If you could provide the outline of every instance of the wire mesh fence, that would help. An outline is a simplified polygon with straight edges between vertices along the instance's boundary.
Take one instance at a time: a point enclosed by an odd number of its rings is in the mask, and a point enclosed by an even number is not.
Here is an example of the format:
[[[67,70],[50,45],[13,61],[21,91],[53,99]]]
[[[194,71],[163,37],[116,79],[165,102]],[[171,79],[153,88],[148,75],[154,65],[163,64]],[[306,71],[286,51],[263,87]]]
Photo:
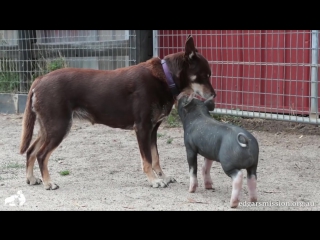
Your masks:
[[[27,93],[34,79],[39,76],[54,70],[61,68],[68,67],[87,68],[105,70],[110,70],[136,64],[136,30],[0,30],[0,93]]]
[[[319,70],[319,35],[318,30],[154,30],[153,38],[154,46],[153,55],[162,58],[166,55],[179,51],[183,51],[186,38],[190,34],[194,37],[195,43],[199,52],[207,58],[212,70],[211,82],[217,93],[215,113],[232,115],[244,117],[251,117],[319,124],[319,86],[318,82]]]
[[[217,93],[215,113],[247,117],[253,117],[319,124],[319,86],[318,82],[319,70],[319,30],[154,30],[153,43],[153,55],[161,57],[179,51],[183,51],[186,38],[189,34],[193,35],[197,48],[208,60],[212,70],[211,82]],[[31,84],[36,77],[59,68],[68,67],[90,68],[106,70],[133,65],[149,55],[146,50],[143,58],[140,50],[148,48],[145,43],[147,38],[143,38],[137,30],[0,30],[0,93],[27,93]]]

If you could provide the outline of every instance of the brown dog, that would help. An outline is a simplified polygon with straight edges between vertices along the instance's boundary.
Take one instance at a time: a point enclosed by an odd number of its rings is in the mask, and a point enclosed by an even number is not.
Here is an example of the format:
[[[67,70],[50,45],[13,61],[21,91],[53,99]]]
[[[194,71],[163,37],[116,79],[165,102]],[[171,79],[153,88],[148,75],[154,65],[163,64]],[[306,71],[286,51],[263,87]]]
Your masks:
[[[48,162],[50,155],[58,146],[66,136],[71,127],[73,116],[88,120],[93,124],[103,124],[113,128],[134,129],[136,134],[141,156],[142,168],[148,180],[153,187],[165,187],[171,182],[175,182],[174,178],[165,175],[160,166],[157,145],[157,130],[162,121],[170,112],[177,96],[183,89],[188,89],[196,92],[205,99],[216,95],[210,81],[211,72],[208,62],[195,48],[193,39],[190,35],[185,42],[185,51],[167,55],[164,59],[154,58],[136,65],[107,71],[88,69],[66,68],[57,70],[35,79],[30,89],[24,114],[20,150],[21,155],[26,152],[26,173],[27,183],[31,185],[40,184],[42,181],[34,176],[33,169],[35,160],[37,158],[45,189],[57,189],[58,185],[51,181],[48,169]],[[29,148],[32,138],[34,125],[37,118],[40,128],[39,135]]]

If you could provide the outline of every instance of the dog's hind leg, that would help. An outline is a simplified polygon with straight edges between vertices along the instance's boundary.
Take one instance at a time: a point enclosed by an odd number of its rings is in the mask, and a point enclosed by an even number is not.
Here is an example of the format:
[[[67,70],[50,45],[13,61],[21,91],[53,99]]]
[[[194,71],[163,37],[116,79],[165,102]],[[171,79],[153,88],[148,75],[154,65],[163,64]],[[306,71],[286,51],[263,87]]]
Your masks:
[[[33,185],[37,185],[41,183],[42,182],[41,179],[34,177],[33,171],[34,165],[36,159],[36,155],[42,143],[41,140],[41,135],[37,137],[37,138],[29,148],[27,151],[26,158],[27,158],[26,163],[26,180],[27,184]]]
[[[51,180],[50,175],[48,169],[48,161],[51,154],[59,145],[68,132],[71,126],[70,121],[71,123],[71,115],[69,119],[70,120],[56,118],[54,122],[54,124],[50,124],[47,126],[54,126],[54,128],[52,127],[48,127],[45,129],[46,133],[46,137],[43,144],[42,145],[37,154],[37,158],[44,186],[46,190],[54,190],[59,188],[59,186],[53,182]]]
[[[151,145],[152,163],[152,168],[158,177],[158,178],[165,179],[163,180],[167,183],[166,184],[172,183],[177,181],[172,177],[170,177],[166,176],[160,166],[158,150],[157,145],[157,131],[161,123],[159,121],[153,129],[151,135]]]
[[[213,183],[211,178],[210,171],[210,170],[213,162],[214,161],[206,158],[204,158],[204,164],[202,168],[202,174],[204,182],[205,189],[213,189]]]
[[[256,173],[257,165],[251,167],[246,169],[247,171],[247,183],[249,195],[249,198],[251,202],[256,202],[257,200],[257,192],[256,188],[257,182],[257,175]]]

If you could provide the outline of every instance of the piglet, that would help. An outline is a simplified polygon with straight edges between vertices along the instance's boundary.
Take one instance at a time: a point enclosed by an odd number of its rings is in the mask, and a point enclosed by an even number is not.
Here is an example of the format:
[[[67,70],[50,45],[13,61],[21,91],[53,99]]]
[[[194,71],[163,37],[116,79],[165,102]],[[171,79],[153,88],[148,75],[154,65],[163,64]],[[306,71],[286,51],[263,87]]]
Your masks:
[[[204,157],[204,164],[202,170],[202,174],[204,181],[204,185],[206,189],[213,189],[212,180],[210,175],[210,171],[213,161],[220,162],[223,170],[232,180],[232,190],[230,202],[230,207],[234,208],[238,207],[240,200],[240,193],[242,188],[243,176],[242,169],[246,169],[247,173],[247,183],[249,195],[249,199],[252,203],[257,201],[257,192],[256,188],[257,180],[257,171],[259,150],[259,146],[257,140],[251,133],[240,127],[231,124],[223,123],[214,119],[210,114],[209,109],[212,111],[212,99],[202,101],[195,97],[195,93],[188,95],[182,92],[177,98],[178,102],[178,114],[183,124],[184,134],[184,142],[186,149],[187,159],[189,167],[190,181],[189,192],[194,193],[198,187],[197,172],[197,156],[198,154]]]

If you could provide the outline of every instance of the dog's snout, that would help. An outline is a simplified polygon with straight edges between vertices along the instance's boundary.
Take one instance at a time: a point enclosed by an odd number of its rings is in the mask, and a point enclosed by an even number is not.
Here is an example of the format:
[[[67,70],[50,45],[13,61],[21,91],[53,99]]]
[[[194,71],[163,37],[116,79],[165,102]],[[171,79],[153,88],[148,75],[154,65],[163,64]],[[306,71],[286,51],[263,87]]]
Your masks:
[[[213,89],[213,94],[212,95],[214,99],[216,97],[216,93]]]

